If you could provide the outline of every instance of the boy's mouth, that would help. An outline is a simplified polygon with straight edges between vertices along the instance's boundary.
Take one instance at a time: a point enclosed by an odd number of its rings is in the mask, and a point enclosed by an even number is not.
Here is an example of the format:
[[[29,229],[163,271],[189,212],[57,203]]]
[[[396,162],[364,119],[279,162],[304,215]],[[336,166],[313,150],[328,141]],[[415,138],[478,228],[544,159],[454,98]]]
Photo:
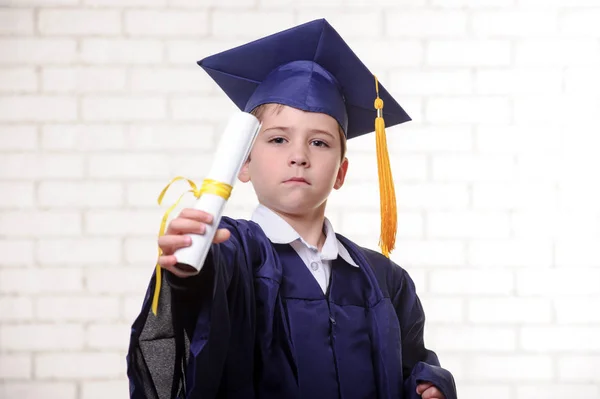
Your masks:
[[[310,185],[307,180],[301,177],[293,177],[283,182],[286,183],[302,183]]]

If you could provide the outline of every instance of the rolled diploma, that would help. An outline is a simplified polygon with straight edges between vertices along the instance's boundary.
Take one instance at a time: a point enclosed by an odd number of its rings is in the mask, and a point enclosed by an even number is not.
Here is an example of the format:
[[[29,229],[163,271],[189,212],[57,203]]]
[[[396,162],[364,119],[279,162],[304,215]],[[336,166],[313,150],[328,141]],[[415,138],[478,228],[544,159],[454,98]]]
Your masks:
[[[249,154],[260,128],[260,123],[256,117],[251,114],[239,111],[235,113],[229,120],[225,130],[219,142],[211,168],[206,178],[233,186],[241,168]],[[201,270],[217,230],[227,201],[223,198],[215,194],[203,193],[195,203],[193,207],[213,215],[213,224],[207,225],[205,233],[201,235],[195,234],[188,234],[192,241],[190,246],[178,249],[174,254],[179,264],[190,266],[195,271],[178,268],[185,275],[195,275]]]

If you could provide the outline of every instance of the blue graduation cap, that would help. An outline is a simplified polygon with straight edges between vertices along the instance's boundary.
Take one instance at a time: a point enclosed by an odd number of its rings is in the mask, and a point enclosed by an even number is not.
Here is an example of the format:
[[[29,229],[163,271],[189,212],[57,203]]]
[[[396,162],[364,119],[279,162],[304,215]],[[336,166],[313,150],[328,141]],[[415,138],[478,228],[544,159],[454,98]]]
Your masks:
[[[374,121],[378,112],[373,106],[376,95],[375,79],[373,75],[331,25],[324,18],[300,25],[202,59],[198,63],[214,80],[236,105],[241,110],[248,112],[263,103],[277,103],[308,111],[325,113],[336,119],[349,139],[374,131]],[[404,110],[383,86],[379,84],[379,96],[385,105],[383,112],[387,127],[411,120]]]
[[[214,80],[236,105],[242,111],[250,112],[259,105],[270,103],[282,104],[306,111],[324,113],[336,119],[348,139],[376,131],[381,213],[381,233],[380,244],[383,254],[387,256],[394,246],[397,220],[395,195],[385,137],[384,118],[387,125],[391,126],[412,120],[398,103],[385,89],[328,22],[324,19],[318,19],[265,37],[202,59],[198,63]]]

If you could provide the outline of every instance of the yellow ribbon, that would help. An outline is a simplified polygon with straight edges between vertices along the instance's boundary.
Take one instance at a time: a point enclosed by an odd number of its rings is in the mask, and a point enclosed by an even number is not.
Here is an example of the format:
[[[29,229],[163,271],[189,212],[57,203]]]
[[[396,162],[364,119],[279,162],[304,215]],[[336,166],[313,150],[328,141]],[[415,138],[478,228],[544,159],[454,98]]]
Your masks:
[[[192,192],[195,197],[198,198],[204,193],[213,194],[221,197],[226,200],[228,200],[231,194],[233,188],[231,185],[210,179],[205,179],[200,189],[198,189],[196,184],[191,180],[181,176],[177,176],[170,181],[162,190],[158,198],[158,204],[161,205],[164,196],[171,185],[177,181],[181,180],[185,180],[190,187],[190,189],[181,194],[177,201],[166,210],[161,221],[159,232],[159,237],[164,235],[168,218],[171,212],[176,208],[183,197],[187,192]],[[151,307],[154,315],[157,315],[158,301],[160,293],[162,278],[162,269],[157,261],[156,267],[155,280],[155,288]],[[159,246],[158,251],[158,257],[162,256],[162,251]]]

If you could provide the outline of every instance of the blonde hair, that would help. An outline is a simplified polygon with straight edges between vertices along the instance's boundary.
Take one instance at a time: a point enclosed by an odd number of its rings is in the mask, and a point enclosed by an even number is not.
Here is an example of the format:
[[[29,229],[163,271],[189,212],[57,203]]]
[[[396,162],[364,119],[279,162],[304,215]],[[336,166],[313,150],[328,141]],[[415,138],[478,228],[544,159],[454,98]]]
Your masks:
[[[262,120],[262,118],[267,109],[268,105],[275,105],[273,112],[277,114],[283,109],[284,105],[275,103],[269,103],[263,104],[258,106],[251,111],[252,116],[253,114],[257,119]],[[340,139],[341,147],[341,161],[343,161],[346,155],[347,150],[347,146],[346,137],[343,130],[338,123],[338,131]]]

